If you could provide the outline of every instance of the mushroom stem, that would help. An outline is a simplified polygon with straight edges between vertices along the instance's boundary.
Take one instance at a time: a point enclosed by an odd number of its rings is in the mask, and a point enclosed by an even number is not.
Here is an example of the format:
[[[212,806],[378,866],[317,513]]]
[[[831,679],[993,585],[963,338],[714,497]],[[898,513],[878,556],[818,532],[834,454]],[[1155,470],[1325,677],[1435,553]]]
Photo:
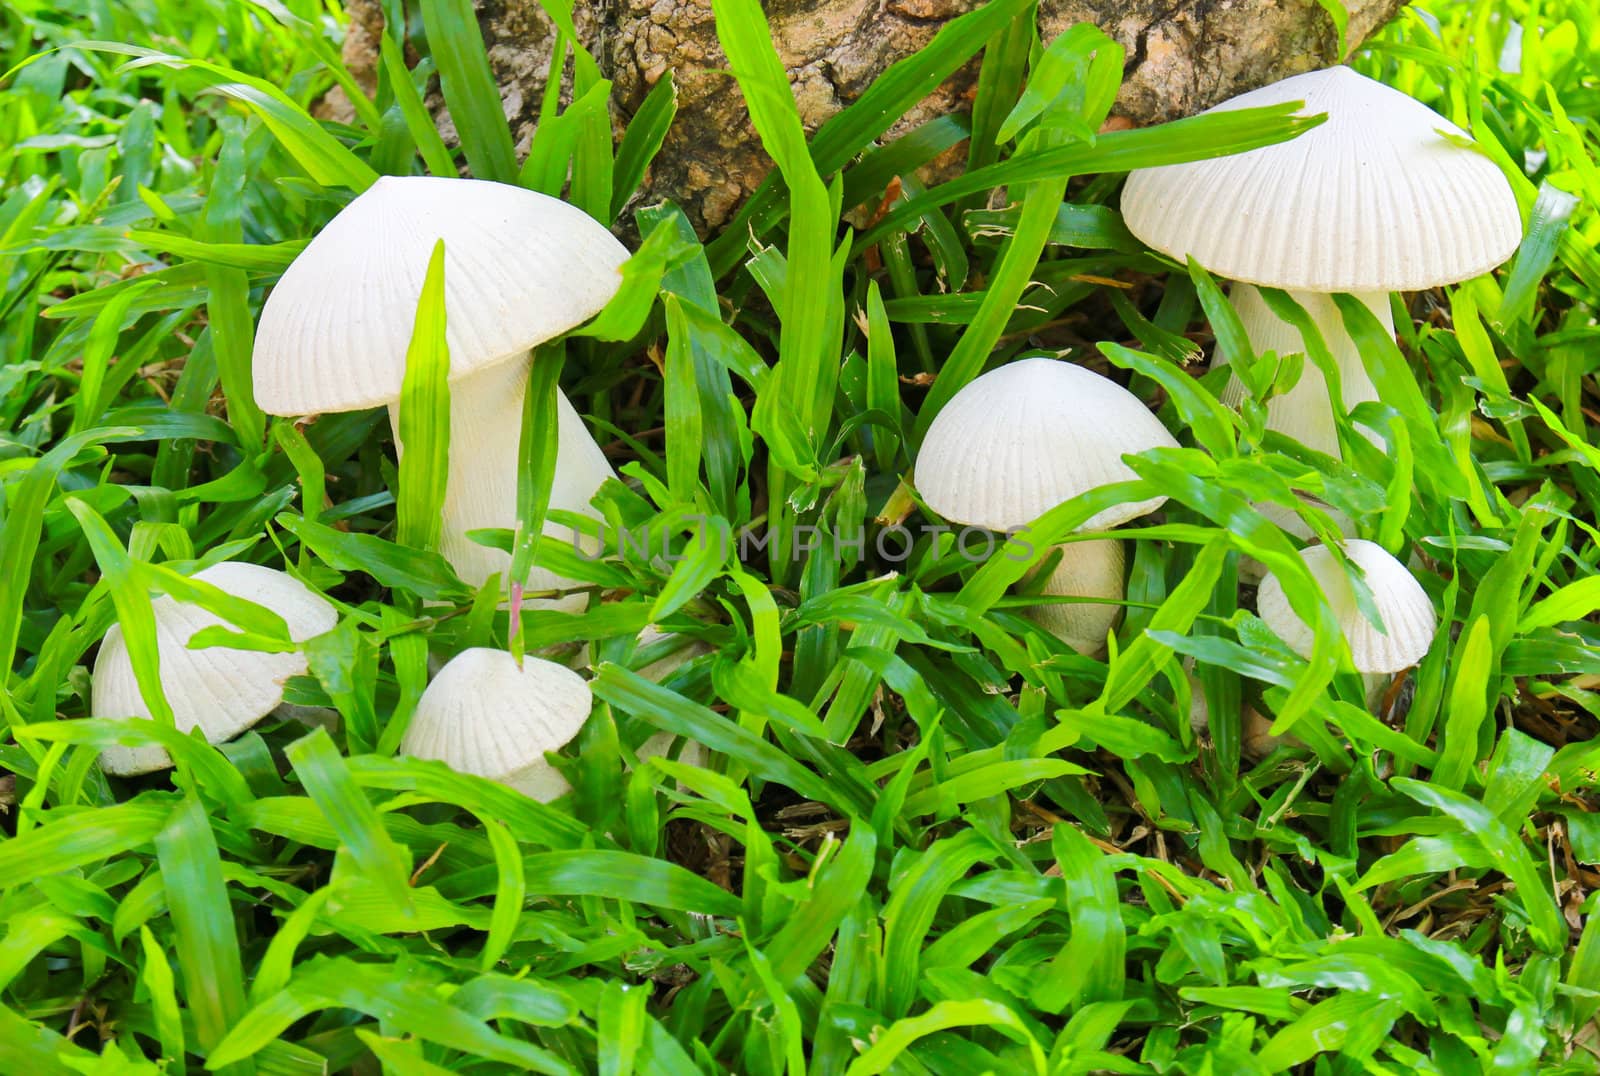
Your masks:
[[[1060,545],[1061,558],[1039,592],[1044,596],[1066,596],[1100,600],[1066,603],[1041,604],[1027,609],[1028,617],[1086,657],[1105,651],[1107,633],[1119,622],[1122,610],[1118,603],[1124,596],[1125,548],[1119,539],[1097,539]]]
[[[1286,533],[1304,542],[1312,541],[1316,533],[1299,515],[1287,507],[1273,502],[1252,502],[1252,507]],[[1311,498],[1302,498],[1327,514],[1340,535],[1350,537],[1356,532],[1355,524],[1345,513]],[[1258,585],[1267,573],[1266,567],[1252,557],[1240,557],[1238,571],[1239,581],[1252,585]]]
[[[466,532],[477,528],[515,528],[520,429],[532,353],[450,382],[450,437],[446,494],[442,510],[440,551],[467,584],[479,587],[493,572],[505,572],[510,566],[509,554],[471,541]],[[588,501],[613,471],[567,397],[558,389],[559,448],[549,507],[596,516]],[[531,592],[571,586],[572,581],[535,566],[524,587]],[[399,433],[398,403],[388,409],[398,452],[404,452]],[[548,523],[543,533],[571,541],[572,529]],[[547,604],[555,609],[582,604],[582,595]]]
[[[1308,359],[1297,383],[1289,391],[1267,401],[1267,427],[1296,439],[1315,450],[1340,459],[1341,455],[1328,387],[1320,369]],[[1342,400],[1347,412],[1358,404],[1379,399],[1362,361],[1360,351],[1345,327],[1340,311],[1330,294],[1290,290],[1291,297],[1312,317],[1339,370]],[[1230,295],[1256,354],[1272,351],[1281,354],[1306,351],[1303,338],[1295,327],[1277,317],[1254,286],[1236,283]],[[1373,313],[1392,337],[1395,331],[1387,292],[1361,292],[1354,295]],[[1224,392],[1223,402],[1235,407],[1246,395],[1243,385],[1234,377]],[[1216,362],[1224,365],[1231,360],[1219,347]],[[1362,427],[1365,437],[1382,446],[1376,434]]]

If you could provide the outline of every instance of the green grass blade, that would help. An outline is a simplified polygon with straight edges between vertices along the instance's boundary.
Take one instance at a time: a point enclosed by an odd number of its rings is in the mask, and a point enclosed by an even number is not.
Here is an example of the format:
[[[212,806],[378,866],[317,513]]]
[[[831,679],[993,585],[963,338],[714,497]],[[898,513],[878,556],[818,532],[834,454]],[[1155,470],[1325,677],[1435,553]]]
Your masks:
[[[93,553],[117,612],[117,621],[122,627],[129,657],[141,696],[154,719],[172,728],[176,722],[160,680],[156,623],[149,596],[133,561],[103,518],[84,499],[72,498],[67,501],[68,508],[76,518]]]
[[[203,1053],[214,1048],[241,1016],[245,1007],[242,970],[232,908],[212,827],[199,800],[191,796],[175,811],[155,840],[175,932],[178,960],[183,976],[185,998],[194,1018],[197,1043]],[[236,1066],[219,1067],[218,1071],[248,1074],[256,1069],[246,1061]]]
[[[520,592],[535,561],[539,537],[543,531],[558,457],[558,411],[559,377],[565,358],[565,347],[559,343],[536,349],[526,388],[519,442],[516,523],[509,577],[513,602],[520,601]]]
[[[446,330],[444,242],[440,239],[433,249],[416,310],[414,328],[407,354],[399,407],[400,481],[396,507],[398,542],[430,552],[438,547],[449,471],[450,420],[449,353]]]
[[[829,119],[817,132],[810,150],[818,175],[828,176],[841,168],[891,127],[895,120],[928,95],[975,54],[987,38],[1028,6],[1028,0],[997,0],[947,22],[925,47],[888,68],[858,100]],[[763,236],[782,219],[785,209],[779,177],[769,177],[708,249],[713,273],[720,278],[733,268],[742,255],[750,235]]]
[[[10,1064],[32,1076],[74,1076],[97,1064],[99,1058],[54,1031],[20,1015],[7,1006],[0,1006],[0,1052]]]
[[[840,793],[826,781],[759,737],[705,708],[622,667],[607,663],[600,667],[591,685],[597,697],[628,713],[645,718],[653,725],[700,743],[710,749],[729,756],[762,777],[784,784],[805,796],[845,810]]]
[[[642,182],[650,164],[663,144],[677,111],[677,89],[672,74],[669,70],[654,85],[629,122],[623,138],[616,151],[609,219],[614,221]]]
[[[1453,664],[1446,721],[1438,763],[1433,772],[1433,783],[1445,788],[1461,792],[1466,786],[1468,775],[1475,767],[1479,757],[1480,731],[1493,710],[1486,705],[1486,695],[1492,663],[1492,643],[1487,615],[1478,615],[1463,638]]]
[[[392,92],[429,173],[436,176],[453,176],[457,174],[454,159],[439,133],[405,64],[401,50],[391,35],[391,30],[387,26],[380,42],[380,58]]]
[[[511,833],[503,824],[491,817],[484,820],[485,831],[493,848],[498,877],[492,921],[480,959],[480,967],[486,971],[492,970],[504,955],[513,940],[526,898],[526,883],[523,858]]]
[[[834,228],[837,220],[825,185],[810,154],[784,68],[773,46],[766,17],[756,0],[713,0],[718,35],[742,89],[753,122],[767,152],[773,157],[790,191],[790,223],[786,256],[788,270],[780,307],[782,330],[779,341],[779,362],[774,374],[778,389],[758,400],[752,426],[775,433],[767,439],[781,467],[801,474],[814,457],[828,421],[816,402],[825,396],[831,404],[831,374],[837,357],[827,353],[829,310],[838,303],[838,293],[831,287]],[[789,425],[780,415],[797,416],[794,433],[784,432]]]
[[[100,428],[68,437],[59,442],[6,490],[6,514],[0,521],[0,671],[8,676],[12,668],[28,589],[46,510],[58,479],[74,458],[86,449],[112,437],[129,435],[136,432],[125,428]]]
[[[699,484],[702,432],[702,419],[691,335],[678,298],[669,294],[664,301],[668,339],[663,365],[664,405],[668,485],[677,501],[693,505]]]
[[[488,59],[474,8],[470,0],[421,0],[420,6],[430,52],[438,68],[442,92],[474,178],[509,183],[517,182],[517,168],[511,131]]]
[[[220,65],[136,46],[107,41],[77,41],[74,48],[114,53],[135,57],[128,67],[153,65],[193,70],[205,76],[214,91],[249,108],[307,171],[313,181],[326,186],[345,186],[359,193],[376,180],[378,175],[272,83]]]
[[[59,817],[53,816],[23,835],[14,837],[0,845],[0,869],[8,887],[20,887],[35,879],[90,864],[148,844],[166,824],[171,812],[171,803],[135,801],[108,807],[79,811]]]
[[[404,913],[412,908],[406,857],[383,829],[376,812],[352,777],[348,768],[325,731],[320,729],[291,744],[286,752],[307,793],[333,826],[368,880],[379,886],[396,909]]]

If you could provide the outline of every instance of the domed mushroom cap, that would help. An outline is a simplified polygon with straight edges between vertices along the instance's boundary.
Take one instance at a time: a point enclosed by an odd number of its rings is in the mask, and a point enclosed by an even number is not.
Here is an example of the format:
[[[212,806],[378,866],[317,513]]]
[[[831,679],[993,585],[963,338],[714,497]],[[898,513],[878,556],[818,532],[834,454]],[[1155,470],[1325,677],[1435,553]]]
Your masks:
[[[268,413],[290,415],[361,409],[398,399],[417,305],[435,241],[444,239],[447,331],[452,379],[517,355],[581,323],[599,311],[619,287],[627,251],[598,221],[558,199],[507,184],[439,177],[383,177],[341,211],[293,262],[269,296],[261,315],[254,348],[254,387],[258,403]]]
[[[1352,538],[1341,545],[1346,556],[1361,571],[1383,624],[1382,632],[1367,620],[1359,608],[1353,584],[1329,548],[1319,544],[1301,552],[1304,563],[1321,588],[1350,647],[1354,667],[1361,673],[1396,673],[1415,664],[1428,652],[1438,625],[1431,600],[1406,567],[1375,543]],[[1312,652],[1314,632],[1290,607],[1277,576],[1268,573],[1258,592],[1258,612],[1264,622],[1297,653],[1307,657]]]
[[[441,760],[453,769],[502,782],[541,802],[549,802],[568,791],[567,781],[543,759],[546,752],[559,749],[577,736],[589,714],[593,697],[586,681],[570,668],[548,661],[525,656],[521,670],[507,651],[475,647],[464,651],[448,662],[422,694],[400,747],[401,753],[419,758]]]
[[[203,628],[218,626],[235,627],[203,608],[163,595],[151,602],[156,624],[160,682],[181,733],[199,727],[211,744],[228,740],[256,723],[282,703],[285,680],[307,671],[304,653],[267,653],[223,647],[188,650],[188,641]],[[253,564],[224,562],[195,573],[194,578],[277,613],[285,622],[292,640],[299,643],[334,628],[338,615],[328,602],[286,573]],[[151,718],[151,714],[139,690],[120,623],[106,633],[94,664],[90,711],[99,718]],[[172,765],[165,750],[156,746],[134,748],[117,746],[103,750],[100,762],[105,771],[119,776],[146,773]]]
[[[1304,100],[1304,115],[1327,113],[1325,123],[1287,142],[1209,160],[1138,170],[1130,174],[1120,203],[1126,224],[1144,242],[1179,259],[1191,256],[1213,273],[1260,285],[1319,292],[1412,291],[1476,277],[1507,260],[1522,238],[1521,216],[1508,181],[1488,156],[1451,140],[1469,136],[1418,101],[1342,66],[1295,76],[1228,100],[1208,111],[1225,111]]]
[[[1000,367],[973,380],[950,400],[931,423],[916,462],[916,485],[928,505],[951,521],[1001,531],[1026,524],[1048,510],[1090,489],[1136,478],[1121,456],[1161,446],[1177,446],[1173,437],[1136,397],[1106,378],[1070,363],[1047,358],[1028,358]],[[1163,496],[1108,508],[1084,523],[1082,530],[1106,529],[1155,510],[1167,499]]]

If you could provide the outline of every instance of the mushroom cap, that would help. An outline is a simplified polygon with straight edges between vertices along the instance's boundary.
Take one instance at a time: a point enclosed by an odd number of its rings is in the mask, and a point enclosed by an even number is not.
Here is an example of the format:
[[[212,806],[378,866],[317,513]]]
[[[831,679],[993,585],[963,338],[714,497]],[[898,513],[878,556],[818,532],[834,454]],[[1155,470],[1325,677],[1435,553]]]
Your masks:
[[[423,693],[400,745],[401,753],[419,758],[441,760],[453,769],[505,783],[545,803],[567,792],[567,783],[543,756],[565,745],[576,736],[589,716],[592,698],[588,683],[573,670],[550,661],[526,656],[520,669],[509,652],[487,648],[466,649],[447,663]]]
[[[151,603],[156,622],[160,682],[181,733],[200,727],[209,742],[218,743],[234,737],[277,708],[282,701],[285,680],[307,672],[307,660],[302,652],[270,653],[222,647],[188,650],[188,641],[203,628],[217,626],[235,627],[207,610],[163,594]],[[327,601],[284,572],[248,563],[222,562],[195,573],[193,577],[277,613],[285,622],[292,640],[299,643],[334,628],[338,614]],[[92,674],[91,711],[97,717],[151,719],[150,711],[140,693],[120,623],[112,625],[102,641]],[[102,752],[100,762],[105,771],[120,776],[151,772],[172,765],[165,749],[152,745],[143,747],[109,747]]]
[[[1023,526],[1050,509],[1086,491],[1137,477],[1121,456],[1161,446],[1177,446],[1173,437],[1138,398],[1108,379],[1071,363],[1041,357],[1018,360],[982,375],[960,390],[940,411],[929,428],[916,462],[916,484],[926,503],[949,521],[1001,531]],[[1084,523],[1082,530],[1104,530],[1155,510],[1167,499],[1163,496],[1107,508]]]
[[[1521,216],[1510,185],[1491,158],[1452,139],[1469,140],[1466,134],[1417,100],[1341,66],[1291,77],[1228,100],[1208,111],[1227,111],[1304,100],[1304,115],[1327,113],[1325,123],[1289,141],[1211,160],[1137,170],[1129,175],[1121,200],[1125,224],[1148,245],[1180,259],[1191,256],[1213,273],[1259,285],[1323,292],[1412,291],[1476,277],[1507,260],[1522,238]]]
[[[1431,599],[1404,565],[1374,542],[1352,538],[1341,544],[1346,557],[1361,570],[1385,630],[1381,632],[1360,612],[1352,584],[1330,549],[1320,544],[1301,551],[1302,560],[1320,586],[1349,645],[1354,666],[1361,673],[1396,673],[1415,664],[1428,652],[1438,626]],[[1267,574],[1258,591],[1258,610],[1263,622],[1300,655],[1310,656],[1315,633],[1290,607],[1277,576]]]
[[[605,227],[580,210],[557,199],[508,184],[440,177],[382,177],[338,214],[290,265],[267,299],[256,334],[253,360],[256,401],[268,413],[287,415],[354,410],[386,404],[399,397],[417,304],[435,242],[445,242],[445,291],[451,378],[459,378],[521,353],[582,323],[601,309],[622,283],[619,269],[629,254]]]

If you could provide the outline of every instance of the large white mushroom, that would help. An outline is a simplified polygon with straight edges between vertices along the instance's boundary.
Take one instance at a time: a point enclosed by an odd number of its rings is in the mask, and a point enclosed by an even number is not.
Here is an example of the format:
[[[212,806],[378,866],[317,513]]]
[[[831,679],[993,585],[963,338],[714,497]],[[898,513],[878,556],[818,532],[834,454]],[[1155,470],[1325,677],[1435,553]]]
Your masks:
[[[1304,100],[1304,115],[1327,113],[1326,122],[1288,142],[1207,160],[1131,172],[1122,196],[1122,212],[1129,229],[1150,246],[1180,259],[1192,257],[1211,272],[1239,281],[1232,294],[1254,351],[1305,351],[1299,332],[1273,314],[1253,285],[1287,289],[1314,320],[1338,367],[1345,408],[1376,398],[1376,392],[1331,295],[1350,292],[1393,333],[1388,293],[1420,290],[1470,279],[1504,262],[1519,244],[1523,230],[1515,195],[1493,160],[1470,146],[1465,133],[1413,98],[1340,66],[1298,75],[1231,99],[1209,111],[1217,112]],[[1294,389],[1268,402],[1268,426],[1330,455],[1340,454],[1324,376],[1309,362]]]
[[[588,682],[567,666],[527,656],[520,667],[508,652],[486,648],[471,648],[451,659],[422,693],[400,746],[401,754],[442,761],[453,769],[503,783],[540,802],[550,802],[570,791],[570,785],[544,755],[569,743],[583,727],[593,702]]]
[[[1321,544],[1302,550],[1301,558],[1326,598],[1349,648],[1354,668],[1362,674],[1369,697],[1382,686],[1382,678],[1401,672],[1421,660],[1432,644],[1438,625],[1431,598],[1405,566],[1374,542],[1352,538],[1340,544],[1346,559],[1360,572],[1382,625],[1374,624],[1362,613],[1353,583],[1331,549]],[[1276,574],[1267,574],[1257,594],[1258,611],[1264,623],[1297,653],[1309,658],[1314,644],[1314,632],[1291,607]]]
[[[339,213],[292,263],[266,301],[254,343],[254,389],[258,404],[270,414],[297,415],[388,406],[398,445],[398,404],[418,301],[435,241],[444,240],[447,337],[450,354],[450,450],[440,549],[464,581],[475,586],[509,567],[508,555],[468,540],[469,529],[514,527],[520,426],[532,348],[581,324],[599,311],[617,290],[627,251],[607,229],[575,207],[536,192],[493,182],[431,177],[382,178]],[[589,499],[613,471],[566,396],[559,396],[559,448],[550,508],[593,514]],[[535,568],[528,589],[558,589],[569,581]],[[551,524],[546,533],[570,539],[570,530]]]
[[[952,522],[1000,531],[1023,527],[1051,508],[1092,489],[1137,477],[1121,457],[1177,442],[1138,398],[1108,379],[1073,364],[1043,357],[1019,360],[982,375],[958,391],[931,423],[916,462],[916,486],[929,506]],[[1121,541],[1111,538],[1063,544],[1061,559],[1040,593],[1099,600],[1043,604],[1030,609],[1028,615],[1082,654],[1103,650],[1107,633],[1119,619],[1124,582],[1124,553]],[[1104,531],[1155,510],[1167,499],[1162,496],[1103,509],[1082,526],[1083,531]]]
[[[163,595],[151,602],[157,630],[156,640],[161,687],[181,733],[199,727],[209,742],[220,743],[242,732],[281,706],[286,679],[307,672],[304,652],[269,653],[225,647],[188,648],[189,641],[202,629],[215,626],[235,627],[204,608]],[[301,642],[332,629],[338,620],[332,605],[284,572],[246,563],[223,562],[197,572],[192,577],[277,613],[285,621],[291,640]],[[140,693],[120,623],[112,626],[102,641],[92,673],[91,713],[100,718],[151,719],[151,712]],[[102,752],[99,763],[106,772],[117,775],[134,775],[167,768],[173,764],[165,749],[154,745],[142,747],[111,746]]]

